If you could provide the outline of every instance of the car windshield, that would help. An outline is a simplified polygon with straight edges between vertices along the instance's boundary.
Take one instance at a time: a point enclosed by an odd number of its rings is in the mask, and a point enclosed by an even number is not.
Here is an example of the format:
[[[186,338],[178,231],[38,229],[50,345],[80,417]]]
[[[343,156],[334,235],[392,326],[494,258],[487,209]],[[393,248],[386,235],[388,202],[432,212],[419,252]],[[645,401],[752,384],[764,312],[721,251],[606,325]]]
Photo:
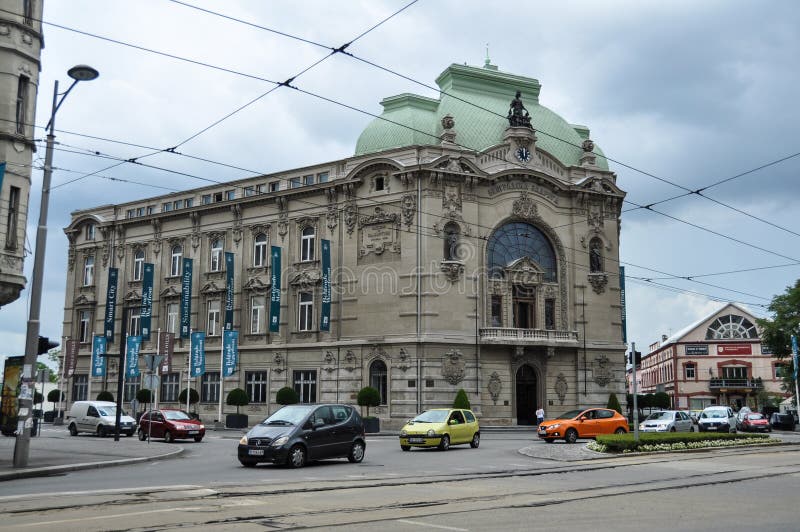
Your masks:
[[[747,415],[747,417],[748,420],[756,420],[765,419],[765,417],[761,414],[751,414]]]
[[[663,411],[661,412],[656,412],[649,415],[645,420],[670,420],[674,419],[673,412]]]
[[[701,418],[705,419],[709,418],[712,419],[716,419],[723,418],[727,417],[726,412],[722,410],[713,410],[709,411],[705,411],[701,414]]]
[[[169,420],[190,420],[191,418],[185,411],[175,411],[163,411],[164,417]]]
[[[275,412],[261,423],[263,425],[297,425],[317,406],[311,405],[289,405],[291,406],[286,406]]]
[[[574,411],[569,411],[559,417],[562,419],[571,419],[575,418],[585,411],[583,410],[572,410]]]
[[[416,417],[411,421],[421,423],[444,423],[448,416],[449,411],[445,410],[430,410],[422,413]]]
[[[116,417],[116,406],[106,406],[101,408],[98,408],[98,412],[100,416],[107,417]],[[120,415],[127,415],[123,409]]]

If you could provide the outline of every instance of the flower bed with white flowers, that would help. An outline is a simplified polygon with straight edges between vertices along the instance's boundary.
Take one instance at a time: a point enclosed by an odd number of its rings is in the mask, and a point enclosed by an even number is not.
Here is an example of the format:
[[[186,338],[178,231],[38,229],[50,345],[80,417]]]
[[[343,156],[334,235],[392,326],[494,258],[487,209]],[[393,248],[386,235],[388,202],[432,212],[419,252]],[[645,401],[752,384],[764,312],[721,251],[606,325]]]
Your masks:
[[[771,438],[766,434],[690,433],[667,433],[663,434],[649,433],[642,433],[638,442],[635,441],[632,433],[618,435],[599,435],[596,441],[589,443],[587,447],[593,451],[605,453],[622,453],[672,451],[707,448],[726,447],[749,445],[769,445],[780,443],[779,439]]]

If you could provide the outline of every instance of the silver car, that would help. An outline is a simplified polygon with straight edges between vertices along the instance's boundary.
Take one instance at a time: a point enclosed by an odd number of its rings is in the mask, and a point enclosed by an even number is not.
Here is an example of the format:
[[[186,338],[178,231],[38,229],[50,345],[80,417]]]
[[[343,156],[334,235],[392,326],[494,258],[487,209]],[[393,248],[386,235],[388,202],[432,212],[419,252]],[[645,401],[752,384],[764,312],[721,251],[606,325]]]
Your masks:
[[[639,430],[643,432],[694,432],[694,423],[689,415],[685,411],[667,410],[658,412],[651,413],[644,421],[640,423]]]

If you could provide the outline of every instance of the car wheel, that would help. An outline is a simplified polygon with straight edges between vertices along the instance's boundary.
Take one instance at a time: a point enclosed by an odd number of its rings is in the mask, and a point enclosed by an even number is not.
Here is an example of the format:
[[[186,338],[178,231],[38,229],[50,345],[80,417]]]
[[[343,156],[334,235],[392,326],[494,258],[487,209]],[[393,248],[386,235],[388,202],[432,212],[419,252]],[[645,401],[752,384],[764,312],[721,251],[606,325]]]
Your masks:
[[[627,432],[624,428],[620,427],[615,430],[615,434],[626,434]],[[674,427],[673,430],[674,432]]]
[[[546,438],[543,440],[547,443],[552,444],[554,441],[554,439],[552,438]]]
[[[134,433],[133,431],[130,431],[126,433],[126,437],[132,437]]]
[[[201,436],[196,436],[195,435],[194,440],[196,443],[200,443],[202,441],[203,437]]]
[[[439,450],[443,451],[447,451],[449,449],[450,445],[450,440],[449,436],[445,434],[445,435],[442,436],[439,446],[438,445]]]
[[[473,436],[472,441],[471,439],[470,446],[473,448],[478,448],[480,444],[480,435],[477,431]]]
[[[69,432],[71,436],[76,436],[78,435],[78,431],[75,424],[74,423],[69,425]]]
[[[694,426],[690,426],[690,428],[689,432],[692,433],[690,432],[695,432],[695,428]]]
[[[360,441],[357,441],[352,444],[350,452],[348,457],[349,462],[354,463],[359,463],[363,460],[365,453],[365,448],[364,443]]]
[[[164,441],[167,443],[172,443],[174,442],[174,438],[171,432],[169,431],[165,431],[164,436]]]
[[[138,437],[140,441],[145,441],[147,438],[147,436],[144,431],[140,429],[138,432]]]
[[[247,460],[240,460],[241,465],[244,467],[248,468],[252,468],[256,466],[256,462]]]
[[[290,450],[287,459],[286,463],[289,467],[294,468],[299,468],[304,466],[306,462],[306,452],[304,448],[300,445],[294,445]]]
[[[402,451],[410,451],[411,447],[412,446],[406,445],[401,445],[400,447]]]
[[[102,438],[106,438],[107,432],[106,427],[102,425],[99,425],[97,429],[97,435]]]
[[[578,437],[578,433],[575,429],[569,428],[571,429],[568,429],[565,435],[565,441],[568,443],[573,444],[577,441]]]
[[[670,428],[670,432],[676,432],[676,428],[674,426]]]

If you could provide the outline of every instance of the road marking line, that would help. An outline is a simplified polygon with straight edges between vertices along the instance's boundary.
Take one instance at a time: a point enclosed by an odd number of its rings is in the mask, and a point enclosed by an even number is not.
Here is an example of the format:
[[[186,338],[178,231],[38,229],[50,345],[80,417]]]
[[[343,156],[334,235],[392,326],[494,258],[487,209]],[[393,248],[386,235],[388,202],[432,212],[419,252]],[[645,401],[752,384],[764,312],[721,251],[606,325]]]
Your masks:
[[[18,527],[26,527],[76,522],[129,517],[150,514],[170,512],[181,511],[198,511],[206,509],[202,507],[175,507],[173,508],[167,508],[125,513],[119,514],[105,515],[77,518],[21,524],[14,525]]]
[[[34,493],[4,496],[0,496],[0,501],[13,500],[23,498],[36,498],[64,496],[85,495],[125,494],[128,493],[132,494],[144,492],[151,492],[157,490],[184,490],[199,489],[204,486],[199,485],[169,485],[165,486],[158,486],[127,488],[122,488],[99,490],[71,491],[53,492],[45,494],[39,493]]]
[[[435,528],[440,529],[451,530],[455,531],[468,532],[469,529],[459,528],[432,524],[419,521],[407,520],[403,519],[399,519],[398,522],[414,525]]]

